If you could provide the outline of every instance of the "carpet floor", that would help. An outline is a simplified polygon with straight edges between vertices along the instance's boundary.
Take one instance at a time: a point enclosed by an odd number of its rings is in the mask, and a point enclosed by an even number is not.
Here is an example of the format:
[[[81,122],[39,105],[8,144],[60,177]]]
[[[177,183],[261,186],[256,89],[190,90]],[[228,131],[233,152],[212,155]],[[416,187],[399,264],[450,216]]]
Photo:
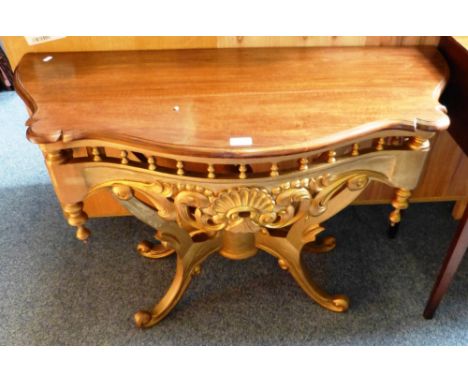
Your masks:
[[[0,94],[0,345],[468,345],[468,259],[464,260],[433,320],[423,320],[422,312],[439,267],[457,224],[451,217],[452,203],[413,204],[406,213],[397,238],[390,241],[386,235],[389,206],[354,206],[347,208],[325,224],[326,232],[335,236],[338,244],[336,249],[326,254],[304,254],[305,262],[316,281],[330,292],[347,294],[352,302],[346,314],[337,314],[325,310],[310,300],[287,273],[279,268],[274,258],[264,253],[248,260],[235,262],[216,255],[208,259],[179,304],[160,324],[149,330],[136,330],[132,320],[133,312],[143,308],[148,309],[164,292],[171,280],[175,266],[174,257],[152,261],[138,256],[134,248],[141,239],[151,239],[152,230],[132,217],[92,219],[88,225],[93,234],[88,247],[77,241],[62,215],[38,148],[26,140],[24,122],[28,116],[22,103],[13,92]]]

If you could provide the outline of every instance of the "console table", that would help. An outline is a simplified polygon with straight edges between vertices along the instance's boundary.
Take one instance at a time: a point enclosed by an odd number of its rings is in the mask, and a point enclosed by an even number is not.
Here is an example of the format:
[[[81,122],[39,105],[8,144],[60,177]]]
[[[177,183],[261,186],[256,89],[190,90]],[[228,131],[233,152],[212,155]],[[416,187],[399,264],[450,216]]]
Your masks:
[[[448,68],[436,48],[276,48],[29,54],[24,56],[15,73],[16,88],[29,110],[27,138],[41,148],[57,195],[69,224],[75,227],[77,239],[86,240],[90,234],[85,225],[87,217],[82,208],[84,199],[98,190],[108,189],[128,211],[155,229],[156,243],[144,241],[138,245],[139,252],[145,257],[158,258],[175,254],[177,266],[174,279],[165,296],[149,311],[139,311],[134,315],[138,327],[149,327],[157,323],[173,309],[208,256],[215,253],[237,260],[250,258],[260,249],[276,257],[281,268],[288,271],[310,298],[325,308],[335,312],[348,310],[348,299],[342,295],[328,295],[310,278],[301,261],[301,249],[309,242],[312,251],[321,252],[333,249],[334,238],[317,239],[324,229],[321,224],[352,202],[371,181],[382,182],[396,188],[390,224],[397,224],[422,171],[433,134],[449,126],[445,108],[437,101],[448,77]]]

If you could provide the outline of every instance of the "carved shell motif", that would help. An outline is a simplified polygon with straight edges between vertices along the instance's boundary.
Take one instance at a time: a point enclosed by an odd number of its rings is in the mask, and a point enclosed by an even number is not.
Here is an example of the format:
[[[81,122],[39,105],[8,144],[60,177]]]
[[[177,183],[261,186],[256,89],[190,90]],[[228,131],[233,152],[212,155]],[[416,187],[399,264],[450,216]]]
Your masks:
[[[259,230],[259,227],[273,223],[277,217],[275,210],[275,204],[270,194],[258,188],[239,188],[223,192],[216,198],[212,207],[212,221],[216,224],[220,224],[224,225],[226,229],[235,232],[254,232]]]
[[[210,231],[228,230],[232,232],[258,232],[262,227],[279,228],[293,223],[307,211],[308,203],[304,199],[310,199],[310,193],[303,187],[286,189],[279,193],[276,197],[266,190],[258,188],[241,187],[225,190],[216,195],[207,195],[194,191],[183,191],[176,196],[175,201],[179,221],[182,225],[194,227],[201,230]]]

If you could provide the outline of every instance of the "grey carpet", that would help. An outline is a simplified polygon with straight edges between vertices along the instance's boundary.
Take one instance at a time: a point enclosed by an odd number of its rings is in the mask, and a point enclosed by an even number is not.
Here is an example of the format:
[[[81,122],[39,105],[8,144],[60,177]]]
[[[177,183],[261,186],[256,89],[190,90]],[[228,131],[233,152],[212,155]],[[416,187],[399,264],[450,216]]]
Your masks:
[[[273,345],[468,345],[468,259],[464,261],[434,319],[428,322],[422,318],[422,311],[443,256],[456,227],[450,215],[452,203],[413,204],[407,212],[397,240],[387,240],[386,233],[389,206],[357,206],[346,209],[326,224],[327,232],[336,236],[339,245],[333,252],[321,255],[305,255],[306,262],[315,280],[330,292],[347,294],[351,301],[350,310],[344,314],[331,313],[321,308],[307,297],[286,272],[280,270],[273,258],[265,254],[240,262],[231,261],[218,256],[211,257],[174,311],[156,327],[143,331],[135,328],[131,318],[136,310],[150,307],[169,285],[174,269],[174,259],[148,260],[135,255],[135,246],[140,239],[150,239],[152,231],[134,218],[95,219],[88,223],[93,235],[88,249],[74,238],[74,231],[63,218],[51,186],[38,148],[26,141],[24,123],[27,115],[20,100],[12,93],[0,93],[0,345],[62,345],[121,344],[161,345],[244,344]]]

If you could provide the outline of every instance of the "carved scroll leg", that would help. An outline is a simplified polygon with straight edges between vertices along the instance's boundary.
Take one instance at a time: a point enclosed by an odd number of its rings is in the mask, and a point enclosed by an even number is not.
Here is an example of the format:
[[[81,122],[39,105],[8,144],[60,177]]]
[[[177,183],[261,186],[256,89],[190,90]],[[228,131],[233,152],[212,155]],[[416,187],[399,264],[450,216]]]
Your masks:
[[[281,268],[289,271],[292,276],[309,297],[326,309],[336,312],[343,312],[347,310],[349,305],[348,297],[341,295],[332,296],[328,294],[315,284],[306,270],[301,258],[301,253],[302,245],[294,245],[286,238],[276,237],[270,236],[268,233],[262,232],[257,234],[257,247],[264,250],[277,258]]]
[[[140,311],[133,315],[137,326],[147,328],[156,324],[166,316],[176,305],[189,285],[193,275],[198,274],[200,270],[200,264],[212,253],[218,251],[221,247],[222,241],[222,237],[220,233],[210,236],[200,232],[188,232],[181,228],[176,222],[164,220],[159,216],[157,211],[149,207],[135,198],[133,192],[130,187],[123,185],[116,184],[112,188],[113,193],[121,204],[136,217],[160,232],[161,241],[166,241],[174,248],[177,254],[176,271],[175,276],[171,285],[164,296],[154,307],[151,312],[145,311]]]
[[[400,188],[396,189],[395,196],[392,201],[392,205],[395,209],[390,213],[389,218],[390,224],[388,234],[390,238],[395,238],[397,234],[399,226],[401,219],[401,214],[402,210],[407,209],[409,205],[408,200],[412,193],[406,189]]]
[[[181,298],[189,285],[193,276],[199,273],[200,269],[200,264],[211,254],[221,248],[221,241],[219,235],[213,238],[208,238],[206,241],[194,243],[185,248],[181,247],[177,252],[177,260],[175,276],[169,288],[164,296],[153,308],[151,312],[145,311],[139,311],[134,316],[135,322],[138,327],[148,328],[156,324],[164,318],[175,306]]]
[[[83,202],[77,202],[79,203],[67,204],[62,208],[65,214],[68,222],[71,226],[77,227],[76,236],[79,240],[86,241],[90,234],[90,232],[84,225],[88,218],[87,214],[83,210]]]

